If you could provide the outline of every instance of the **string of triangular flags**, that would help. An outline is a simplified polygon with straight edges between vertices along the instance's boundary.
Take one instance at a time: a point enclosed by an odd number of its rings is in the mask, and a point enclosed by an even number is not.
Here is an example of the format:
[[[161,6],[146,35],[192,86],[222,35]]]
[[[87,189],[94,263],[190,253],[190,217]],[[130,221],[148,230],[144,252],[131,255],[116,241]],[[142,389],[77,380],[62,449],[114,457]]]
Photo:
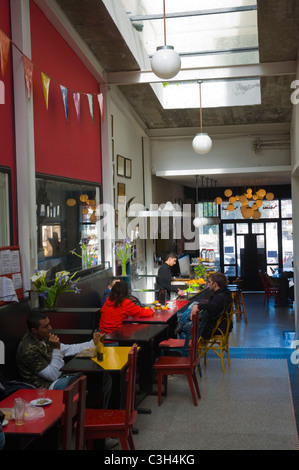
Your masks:
[[[103,93],[97,93],[99,94],[92,93],[80,92],[69,89],[59,83],[54,79],[50,77],[46,74],[24,54],[0,28],[0,49],[1,69],[2,77],[4,78],[6,70],[10,45],[11,44],[22,54],[24,67],[24,75],[27,92],[27,97],[30,101],[31,96],[34,66],[40,70],[44,97],[47,110],[48,110],[50,82],[53,81],[57,83],[60,87],[65,111],[66,119],[68,119],[68,102],[69,94],[72,94],[78,120],[80,123],[81,95],[86,95],[88,101],[89,109],[92,121],[94,116],[93,100],[93,96],[96,96],[99,105],[102,121],[104,121],[104,112]]]

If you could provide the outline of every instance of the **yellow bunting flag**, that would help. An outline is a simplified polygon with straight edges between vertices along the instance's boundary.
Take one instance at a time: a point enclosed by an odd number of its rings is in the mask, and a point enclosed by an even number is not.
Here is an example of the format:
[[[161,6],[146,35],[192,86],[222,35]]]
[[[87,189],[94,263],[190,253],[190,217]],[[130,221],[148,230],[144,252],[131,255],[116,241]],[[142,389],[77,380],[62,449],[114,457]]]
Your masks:
[[[100,105],[101,117],[102,121],[104,121],[104,113],[103,98],[103,94],[101,93],[97,95],[98,97],[99,107]]]
[[[48,109],[48,100],[49,90],[50,82],[50,78],[42,72],[41,73],[43,88],[44,96],[46,104],[46,108]]]
[[[30,99],[32,86],[33,72],[33,63],[25,56],[23,56],[24,69],[24,73],[25,83],[27,90],[27,95],[29,101]]]
[[[1,69],[2,75],[4,78],[5,74],[7,65],[9,50],[10,44],[10,40],[0,29],[0,45],[1,65]]]

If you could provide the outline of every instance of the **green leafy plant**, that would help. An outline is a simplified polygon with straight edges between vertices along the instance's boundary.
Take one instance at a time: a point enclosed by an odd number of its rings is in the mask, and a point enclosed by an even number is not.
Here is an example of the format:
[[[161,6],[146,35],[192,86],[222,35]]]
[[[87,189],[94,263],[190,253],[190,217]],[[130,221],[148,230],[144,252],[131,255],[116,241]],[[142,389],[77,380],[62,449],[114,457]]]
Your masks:
[[[82,249],[81,254],[77,253],[76,254],[76,249],[74,249],[70,252],[74,255],[82,259],[85,264],[86,269],[91,268],[91,267],[93,263],[96,256],[96,250],[94,249],[88,249],[88,239],[81,239],[80,243]]]
[[[122,243],[117,243],[115,247],[115,252],[116,256],[121,263],[122,267],[122,275],[126,275],[126,266],[127,262],[130,258],[133,255],[134,251],[131,246],[130,243],[129,239],[124,239]]]
[[[42,270],[34,270],[31,279],[35,291],[39,292],[39,296],[44,299],[45,303],[45,307],[51,309],[55,309],[58,296],[65,292],[72,292],[76,294],[80,292],[77,286],[78,278],[75,281],[74,278],[77,273],[74,273],[71,277],[69,272],[65,271],[57,272],[55,278],[54,284],[48,286],[46,280],[46,276],[48,271]]]

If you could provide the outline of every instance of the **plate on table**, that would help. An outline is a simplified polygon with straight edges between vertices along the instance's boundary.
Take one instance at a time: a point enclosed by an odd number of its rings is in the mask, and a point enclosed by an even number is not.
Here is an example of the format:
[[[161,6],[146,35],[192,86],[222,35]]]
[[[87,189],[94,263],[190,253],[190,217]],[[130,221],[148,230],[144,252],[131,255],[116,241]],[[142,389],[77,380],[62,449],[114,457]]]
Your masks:
[[[46,406],[52,403],[52,400],[48,398],[44,398],[46,399],[37,399],[30,401],[30,405],[31,404],[35,406]]]

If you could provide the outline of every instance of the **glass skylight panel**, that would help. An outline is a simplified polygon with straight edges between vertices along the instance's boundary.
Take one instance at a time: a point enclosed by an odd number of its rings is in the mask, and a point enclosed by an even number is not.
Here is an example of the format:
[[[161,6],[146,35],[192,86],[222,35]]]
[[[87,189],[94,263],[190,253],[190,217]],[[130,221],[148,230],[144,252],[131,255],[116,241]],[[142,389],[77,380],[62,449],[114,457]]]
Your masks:
[[[167,45],[173,46],[175,51],[180,54],[183,69],[201,68],[255,64],[259,62],[257,18],[257,0],[166,0],[166,31]],[[121,0],[123,5],[147,52],[150,57],[155,54],[157,47],[164,45],[163,0]],[[261,100],[259,78],[237,80],[220,80],[203,82],[202,89],[202,107],[235,106],[260,104]],[[163,107],[167,109],[178,108],[199,108],[199,92],[197,82],[190,83],[184,82],[176,84],[172,82],[157,92],[157,83],[154,89]]]

